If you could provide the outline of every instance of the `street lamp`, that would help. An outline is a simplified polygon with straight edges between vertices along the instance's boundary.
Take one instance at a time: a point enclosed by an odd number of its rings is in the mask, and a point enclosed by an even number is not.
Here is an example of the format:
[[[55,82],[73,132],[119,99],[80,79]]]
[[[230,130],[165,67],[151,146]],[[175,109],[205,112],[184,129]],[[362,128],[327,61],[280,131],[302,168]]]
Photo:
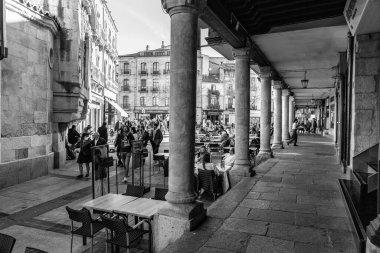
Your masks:
[[[304,74],[304,78],[305,79],[301,80],[301,83],[303,88],[307,88],[309,81],[310,80],[306,79],[306,70]]]

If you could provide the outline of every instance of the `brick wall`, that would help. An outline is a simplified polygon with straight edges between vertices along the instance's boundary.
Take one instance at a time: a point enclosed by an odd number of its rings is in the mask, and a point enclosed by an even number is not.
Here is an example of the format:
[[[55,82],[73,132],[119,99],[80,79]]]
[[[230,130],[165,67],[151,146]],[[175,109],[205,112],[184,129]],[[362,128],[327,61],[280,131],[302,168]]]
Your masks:
[[[353,91],[353,125],[352,138],[353,142],[352,149],[353,156],[371,147],[379,142],[379,130],[379,113],[380,83],[379,79],[380,73],[380,33],[374,33],[372,34],[368,34],[356,36],[355,41],[355,55],[354,74],[355,72]]]

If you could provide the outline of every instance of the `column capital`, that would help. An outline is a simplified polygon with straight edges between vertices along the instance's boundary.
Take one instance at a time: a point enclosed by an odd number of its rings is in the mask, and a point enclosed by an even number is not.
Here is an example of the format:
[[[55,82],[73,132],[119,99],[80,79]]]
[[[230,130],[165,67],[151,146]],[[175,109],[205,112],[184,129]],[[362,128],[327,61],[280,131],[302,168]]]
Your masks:
[[[282,81],[277,80],[273,80],[272,83],[273,89],[279,90],[277,89],[282,89],[283,85],[282,87]]]
[[[250,48],[246,47],[244,48],[239,48],[235,49],[234,47],[233,51],[233,57],[236,59],[250,59]]]
[[[289,98],[290,93],[289,89],[283,89],[282,94],[282,96],[288,96]]]
[[[295,100],[293,95],[290,95],[289,97],[289,101],[294,102]]]
[[[199,10],[200,2],[199,0],[161,0],[162,7],[168,12],[170,16],[177,13],[191,13],[198,14]]]
[[[261,65],[259,68],[260,72],[260,77],[263,78],[269,78],[273,76],[272,68],[268,66],[265,66],[261,67]]]

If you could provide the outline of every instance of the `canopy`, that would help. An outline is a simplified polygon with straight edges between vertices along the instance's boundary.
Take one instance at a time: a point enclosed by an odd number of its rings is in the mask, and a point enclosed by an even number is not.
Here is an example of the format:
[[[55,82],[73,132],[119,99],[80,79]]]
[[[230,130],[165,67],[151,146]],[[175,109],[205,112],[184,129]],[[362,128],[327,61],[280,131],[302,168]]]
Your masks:
[[[120,112],[122,117],[129,117],[129,115],[115,102],[111,100],[107,99],[105,100],[110,103],[116,110]]]

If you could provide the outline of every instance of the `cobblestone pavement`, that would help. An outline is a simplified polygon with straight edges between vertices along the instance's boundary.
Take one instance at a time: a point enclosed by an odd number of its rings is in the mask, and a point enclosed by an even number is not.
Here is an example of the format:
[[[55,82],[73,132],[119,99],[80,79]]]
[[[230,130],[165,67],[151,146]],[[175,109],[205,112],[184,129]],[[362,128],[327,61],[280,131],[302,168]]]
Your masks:
[[[163,252],[203,252],[245,252],[249,253],[284,252],[310,253],[315,252],[331,253],[342,252],[356,252],[353,237],[344,205],[338,186],[338,178],[346,178],[337,162],[334,145],[329,138],[316,135],[301,135],[298,147],[290,146],[276,152],[274,158],[267,161],[256,168],[257,176],[253,178],[244,178],[241,182],[225,195],[219,199],[208,208],[208,219],[203,225],[194,231],[187,233],[179,240],[166,248]]]

